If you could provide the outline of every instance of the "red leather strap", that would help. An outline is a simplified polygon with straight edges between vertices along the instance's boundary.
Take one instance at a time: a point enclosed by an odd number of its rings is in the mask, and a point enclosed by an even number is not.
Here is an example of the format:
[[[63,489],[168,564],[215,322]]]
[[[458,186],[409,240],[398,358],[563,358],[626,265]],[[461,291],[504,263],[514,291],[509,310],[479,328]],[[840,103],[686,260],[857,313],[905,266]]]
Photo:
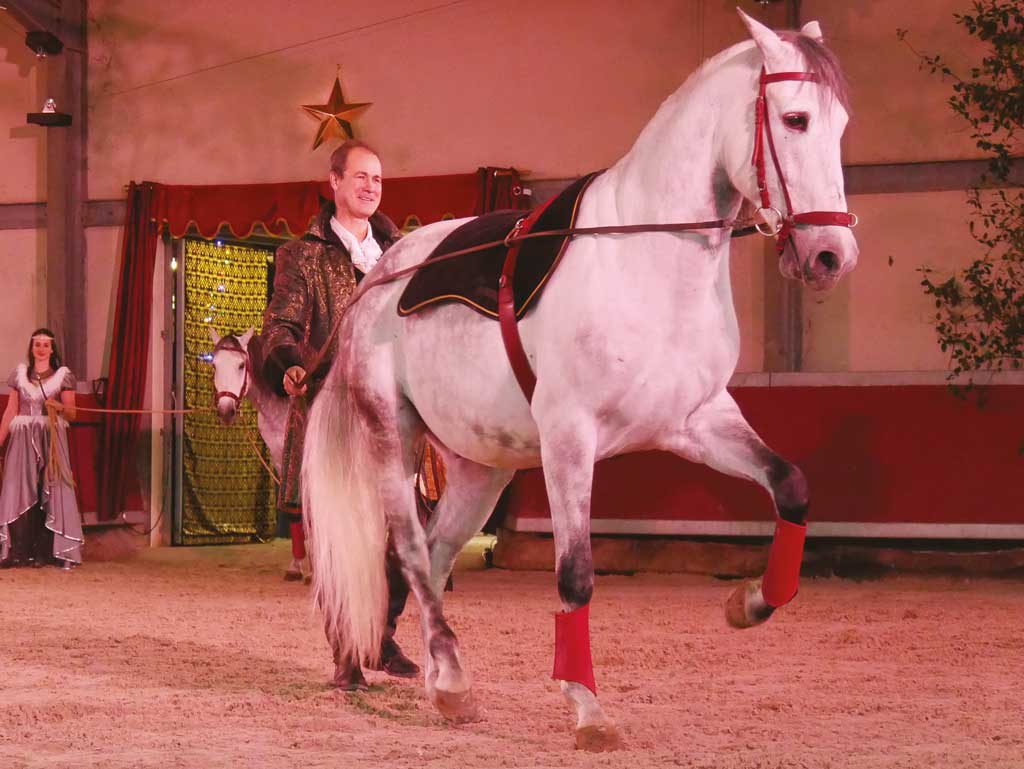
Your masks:
[[[576,682],[588,687],[596,696],[596,685],[593,670],[589,631],[589,603],[571,612],[561,612],[555,615],[555,652],[552,679]]]
[[[540,216],[552,201],[546,203],[532,212],[524,219],[520,220],[506,239],[509,247],[499,281],[498,292],[498,316],[501,334],[507,355],[515,377],[528,402],[532,404],[532,399],[537,380],[528,359],[519,333],[516,313],[514,291],[514,274],[521,244],[520,238],[531,230]]]
[[[774,537],[770,548],[768,564],[762,580],[762,596],[768,605],[776,608],[789,602],[795,595],[798,589],[800,571],[806,535],[806,525],[792,523],[780,518],[777,522]]]
[[[820,226],[826,226],[830,225],[852,227],[856,224],[857,220],[856,215],[848,212],[818,211],[795,214],[792,218],[796,224],[804,224]]]
[[[818,82],[819,78],[815,73],[800,71],[788,72],[766,73],[762,67],[761,80],[764,84],[785,81],[803,81]]]

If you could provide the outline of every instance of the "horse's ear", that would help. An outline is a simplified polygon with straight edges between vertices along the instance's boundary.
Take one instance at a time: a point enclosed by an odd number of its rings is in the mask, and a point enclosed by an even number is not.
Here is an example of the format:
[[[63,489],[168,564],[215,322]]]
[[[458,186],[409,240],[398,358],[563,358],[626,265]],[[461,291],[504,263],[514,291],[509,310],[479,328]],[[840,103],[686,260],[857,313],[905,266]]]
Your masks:
[[[819,21],[810,21],[801,27],[801,33],[802,35],[813,39],[820,43],[823,43],[823,36]]]
[[[212,326],[208,326],[209,333],[214,345],[218,344],[221,338]]]
[[[254,333],[254,330],[251,326],[245,333],[238,337],[238,339],[243,349],[247,350],[248,344]]]
[[[772,30],[751,17],[741,9],[737,7],[737,11],[748,30],[752,38],[761,52],[765,62],[767,70],[772,71],[776,69],[775,65],[782,62],[787,54],[784,44],[780,37]]]

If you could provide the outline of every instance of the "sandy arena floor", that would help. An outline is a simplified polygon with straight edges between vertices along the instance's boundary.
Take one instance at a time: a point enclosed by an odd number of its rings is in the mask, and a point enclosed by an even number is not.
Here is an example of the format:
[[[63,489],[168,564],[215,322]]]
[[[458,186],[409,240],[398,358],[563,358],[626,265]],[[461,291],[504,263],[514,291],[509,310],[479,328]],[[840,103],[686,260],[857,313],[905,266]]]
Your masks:
[[[482,722],[457,727],[446,724],[425,702],[419,684],[372,673],[370,693],[344,696],[326,686],[333,668],[305,586],[280,579],[288,544],[149,550],[130,561],[89,563],[70,574],[53,569],[0,571],[3,608],[0,623],[0,767],[115,767],[299,769],[314,767],[688,767],[708,769],[943,767],[1024,768],[1024,593],[1021,582],[909,577],[870,582],[807,579],[795,603],[761,628],[739,632],[726,628],[721,605],[734,584],[703,577],[657,575],[599,577],[591,611],[599,696],[624,733],[626,749],[614,754],[587,755],[572,750],[572,721],[555,683],[549,680],[556,599],[553,573],[460,572],[446,604],[486,715]],[[398,636],[414,659],[421,659],[417,610],[410,606]]]

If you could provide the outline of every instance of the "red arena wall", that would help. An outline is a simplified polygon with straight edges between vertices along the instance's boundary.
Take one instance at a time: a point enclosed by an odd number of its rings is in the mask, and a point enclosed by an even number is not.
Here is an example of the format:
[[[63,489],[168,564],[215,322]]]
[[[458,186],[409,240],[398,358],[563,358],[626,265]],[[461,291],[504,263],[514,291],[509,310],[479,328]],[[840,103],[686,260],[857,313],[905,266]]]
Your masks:
[[[1024,436],[1024,385],[985,386],[983,408],[957,398],[942,384],[854,384],[895,378],[891,375],[845,375],[846,384],[814,385],[825,376],[789,374],[736,377],[745,384],[729,388],[752,426],[774,450],[796,463],[806,473],[811,493],[809,536],[851,537],[1024,538],[1024,456],[1020,453]],[[601,462],[596,467],[592,503],[593,533],[737,536],[772,534],[773,510],[769,495],[754,483],[732,478],[665,453],[651,452],[621,456]],[[551,531],[547,499],[540,470],[518,473],[508,491],[506,527],[520,531]],[[750,386],[759,378],[772,386]]]

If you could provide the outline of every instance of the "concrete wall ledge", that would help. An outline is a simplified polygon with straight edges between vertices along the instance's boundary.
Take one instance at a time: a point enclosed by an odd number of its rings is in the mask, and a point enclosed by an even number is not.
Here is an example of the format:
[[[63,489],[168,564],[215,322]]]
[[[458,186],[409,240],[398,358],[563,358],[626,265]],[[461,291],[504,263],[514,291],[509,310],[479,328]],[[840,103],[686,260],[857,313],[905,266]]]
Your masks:
[[[951,382],[948,371],[880,371],[875,372],[736,372],[730,380],[729,387],[847,387],[944,386],[952,383],[966,385],[970,380],[977,386],[1024,386],[1024,371],[984,372],[974,372],[960,376]]]

